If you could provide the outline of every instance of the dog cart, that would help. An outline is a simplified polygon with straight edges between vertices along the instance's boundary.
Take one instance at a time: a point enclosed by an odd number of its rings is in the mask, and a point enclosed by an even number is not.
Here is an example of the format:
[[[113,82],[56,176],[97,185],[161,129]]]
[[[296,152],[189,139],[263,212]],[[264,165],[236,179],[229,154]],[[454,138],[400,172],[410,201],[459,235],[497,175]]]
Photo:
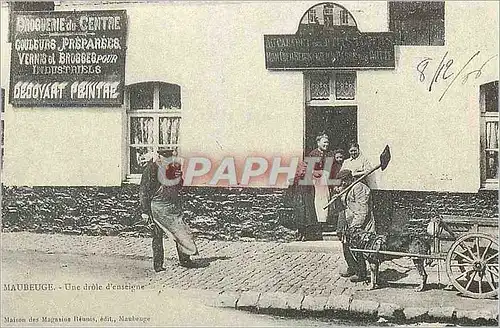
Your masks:
[[[499,287],[498,236],[498,218],[490,218],[442,215],[432,220],[427,232],[433,236],[433,253],[440,255],[445,260],[446,270],[450,283],[465,296],[476,298],[491,298],[497,296]],[[449,249],[444,255],[441,249]]]
[[[493,298],[498,295],[499,285],[498,232],[498,218],[491,218],[442,215],[432,220],[428,227],[428,232],[433,238],[433,245],[431,254],[419,254],[381,250],[357,249],[352,247],[351,251],[366,254],[373,254],[388,255],[392,257],[410,257],[414,259],[433,259],[445,261],[447,275],[451,284],[465,296],[475,298]],[[448,249],[445,253],[442,249]]]
[[[433,238],[433,245],[431,254],[414,254],[387,250],[351,249],[351,251],[367,254],[373,254],[388,255],[394,257],[410,257],[414,259],[433,259],[445,261],[446,271],[450,282],[462,295],[474,298],[492,298],[498,296],[499,281],[498,236],[498,218],[488,218],[442,215],[430,221],[427,231]],[[354,185],[379,168],[385,170],[391,158],[389,146],[386,146],[380,157],[380,164],[354,182],[343,191],[333,197],[325,208],[337,198],[348,192]],[[443,252],[443,248],[448,250]]]

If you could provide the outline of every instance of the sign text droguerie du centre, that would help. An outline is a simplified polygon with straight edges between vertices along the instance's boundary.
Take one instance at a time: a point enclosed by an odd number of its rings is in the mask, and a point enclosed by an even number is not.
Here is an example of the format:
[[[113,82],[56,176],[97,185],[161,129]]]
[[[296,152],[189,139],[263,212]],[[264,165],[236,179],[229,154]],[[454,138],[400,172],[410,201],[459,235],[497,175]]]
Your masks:
[[[18,106],[120,106],[123,102],[127,22],[126,10],[96,11],[70,12],[62,11],[23,13],[14,13],[14,23],[11,30],[12,36],[10,102]]]

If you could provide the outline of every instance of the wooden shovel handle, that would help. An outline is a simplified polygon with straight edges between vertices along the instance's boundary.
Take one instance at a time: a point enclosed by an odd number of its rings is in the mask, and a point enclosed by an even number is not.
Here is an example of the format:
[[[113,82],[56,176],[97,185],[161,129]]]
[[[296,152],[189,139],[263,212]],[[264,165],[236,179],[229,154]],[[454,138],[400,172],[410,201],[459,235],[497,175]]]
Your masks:
[[[350,191],[354,186],[355,185],[360,182],[369,175],[382,166],[379,164],[353,182],[345,189],[343,190],[339,193],[333,196],[331,200],[322,208],[325,209],[330,205],[338,198]]]

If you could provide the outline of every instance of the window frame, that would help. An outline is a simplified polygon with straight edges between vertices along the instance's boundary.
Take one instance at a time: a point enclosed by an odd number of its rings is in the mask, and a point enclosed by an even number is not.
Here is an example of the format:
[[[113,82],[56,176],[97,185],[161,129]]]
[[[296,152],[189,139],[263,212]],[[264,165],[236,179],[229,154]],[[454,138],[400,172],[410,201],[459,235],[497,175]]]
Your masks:
[[[343,9],[339,11],[339,15],[340,23],[341,26],[348,25],[349,25],[349,11],[345,10],[347,9]]]
[[[306,91],[305,97],[306,101],[306,105],[311,106],[348,106],[357,104],[358,88],[357,81],[358,83],[357,75],[357,71],[353,70],[330,70],[328,71],[314,71],[304,72],[305,91]],[[311,93],[311,85],[312,77],[318,75],[325,75],[329,77],[329,84],[330,94],[327,99],[313,99]],[[338,99],[337,90],[337,86],[338,76],[343,75],[347,75],[349,74],[354,76],[354,99]]]
[[[333,28],[335,19],[334,18],[335,11],[333,6],[325,6],[323,10],[324,22],[325,27],[328,28]],[[327,23],[328,21],[328,25]]]
[[[180,123],[177,138],[177,143],[173,144],[160,144],[160,127],[159,123],[161,118],[178,118],[182,123],[182,113],[181,108],[160,109],[160,92],[161,86],[170,83],[155,81],[146,81],[128,85],[126,89],[126,101],[127,99],[126,113],[126,181],[132,183],[140,183],[141,174],[137,173],[131,173],[131,163],[130,159],[132,147],[153,147],[153,154],[160,148],[166,148],[175,149],[180,153],[180,145],[179,141],[181,136]],[[131,142],[131,122],[133,117],[153,118],[153,143],[137,144]],[[151,83],[153,86],[153,109],[130,109],[130,100],[132,88],[134,86],[142,83],[147,84]],[[179,92],[180,104],[182,104],[182,98]]]
[[[487,83],[480,85],[480,153],[480,169],[481,189],[492,190],[498,190],[499,186],[498,178],[486,178],[486,152],[492,150],[497,152],[497,157],[498,159],[499,150],[498,148],[494,149],[486,149],[486,127],[488,122],[499,122],[499,112],[486,111],[486,91],[483,91],[489,83],[497,83],[498,86],[498,80],[496,81],[491,81]],[[497,96],[498,94],[498,88],[497,90]],[[498,139],[497,142],[498,145]]]
[[[310,10],[308,14],[308,23],[316,23],[317,17],[316,11],[314,10]]]

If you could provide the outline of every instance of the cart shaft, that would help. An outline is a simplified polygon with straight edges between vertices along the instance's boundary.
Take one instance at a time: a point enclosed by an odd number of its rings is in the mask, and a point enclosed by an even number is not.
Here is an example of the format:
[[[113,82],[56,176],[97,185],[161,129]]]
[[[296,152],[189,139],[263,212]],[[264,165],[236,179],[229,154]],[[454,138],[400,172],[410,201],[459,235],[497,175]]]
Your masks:
[[[357,249],[351,248],[350,250],[354,252],[371,253],[386,255],[390,255],[404,257],[413,257],[427,259],[435,259],[444,260],[447,259],[443,256],[437,255],[433,255],[417,254],[400,252],[390,251],[381,251],[373,250],[361,249]]]

